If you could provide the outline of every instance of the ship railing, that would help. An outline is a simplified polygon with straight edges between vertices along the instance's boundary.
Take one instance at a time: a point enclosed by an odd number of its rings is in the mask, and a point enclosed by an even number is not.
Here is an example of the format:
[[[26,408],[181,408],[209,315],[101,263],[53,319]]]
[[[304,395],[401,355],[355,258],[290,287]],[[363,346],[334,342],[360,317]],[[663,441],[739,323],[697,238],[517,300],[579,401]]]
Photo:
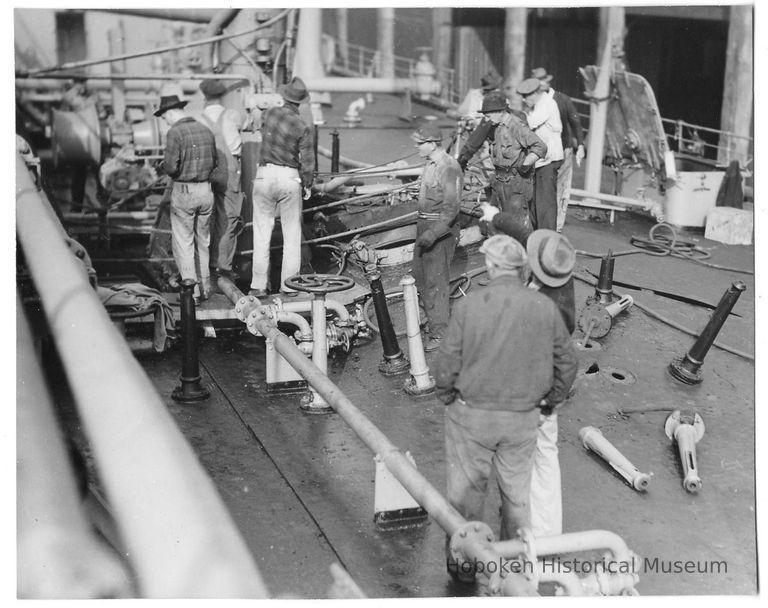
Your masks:
[[[60,359],[98,478],[99,489],[106,497],[121,547],[114,548],[122,554],[131,574],[133,597],[220,598],[262,598],[269,597],[255,562],[211,480],[174,421],[168,409],[111,320],[92,287],[82,265],[66,244],[66,234],[47,198],[39,188],[22,158],[16,155],[16,227],[19,250],[40,302],[46,328]],[[30,596],[51,599],[67,592],[60,586],[50,584],[56,576],[42,554],[18,572]],[[18,543],[46,531],[45,522],[34,516],[23,519],[29,525],[19,528]],[[19,513],[36,507],[35,494],[20,492],[17,497]],[[24,467],[20,467],[19,489],[41,492],[40,484],[50,481],[51,476],[24,485]],[[102,597],[103,589],[79,585],[75,589],[75,597]],[[29,392],[21,385],[17,406],[23,414],[29,404]],[[40,432],[37,440],[40,450],[47,450],[41,424],[31,429]],[[76,560],[78,546],[62,550]],[[19,352],[30,354],[28,346]],[[55,565],[66,566],[66,559]]]

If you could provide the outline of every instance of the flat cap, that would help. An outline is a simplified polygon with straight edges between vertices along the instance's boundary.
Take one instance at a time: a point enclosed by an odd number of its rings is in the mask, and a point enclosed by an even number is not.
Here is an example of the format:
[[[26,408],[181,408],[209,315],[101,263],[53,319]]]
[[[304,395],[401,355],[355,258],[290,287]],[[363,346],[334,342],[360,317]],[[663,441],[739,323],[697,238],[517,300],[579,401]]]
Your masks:
[[[419,127],[410,137],[417,143],[432,142],[442,142],[443,136],[439,127],[431,122],[429,122]]]
[[[218,98],[223,96],[227,93],[227,88],[221,80],[213,79],[206,79],[201,82],[200,89],[204,96],[208,99]]]
[[[513,270],[525,266],[528,260],[525,249],[522,244],[510,236],[506,235],[494,235],[484,241],[479,250],[479,251],[485,255],[487,260],[497,267],[506,270]]]
[[[516,90],[517,93],[522,96],[526,96],[534,93],[539,89],[541,85],[541,81],[536,78],[529,78],[524,80],[517,85]]]

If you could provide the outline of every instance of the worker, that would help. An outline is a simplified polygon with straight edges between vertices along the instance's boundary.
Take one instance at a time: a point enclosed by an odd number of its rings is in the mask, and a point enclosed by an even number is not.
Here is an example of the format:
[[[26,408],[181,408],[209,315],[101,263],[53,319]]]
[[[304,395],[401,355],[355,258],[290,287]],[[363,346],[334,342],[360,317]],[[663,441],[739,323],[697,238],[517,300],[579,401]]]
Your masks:
[[[449,269],[459,237],[458,215],[463,184],[463,175],[457,162],[443,148],[441,128],[432,123],[427,123],[412,134],[419,156],[427,160],[422,175],[418,204],[417,234],[414,249],[412,272],[426,313],[427,321],[425,352],[431,352],[437,349],[444,335],[449,319]]]
[[[579,168],[585,156],[584,135],[580,119],[573,102],[569,96],[551,87],[552,75],[547,73],[546,69],[539,67],[532,70],[532,77],[539,80],[542,90],[554,100],[558,108],[562,126],[561,139],[564,153],[563,162],[558,170],[557,179],[557,215],[556,228],[557,232],[562,232],[568,208],[573,174],[573,162]]]
[[[562,125],[558,108],[554,100],[542,90],[540,81],[535,78],[529,78],[518,84],[516,91],[522,98],[528,124],[531,130],[543,140],[547,147],[546,156],[539,158],[535,164],[533,204],[528,207],[532,229],[541,228],[555,230],[557,221],[557,174],[563,160],[563,149],[561,137]]]
[[[194,297],[198,303],[209,296],[211,289],[209,265],[210,219],[213,207],[213,195],[210,178],[217,165],[217,153],[214,135],[209,129],[186,113],[183,108],[188,104],[175,95],[161,97],[160,105],[154,115],[163,118],[170,128],[167,133],[163,165],[165,172],[173,181],[170,206],[171,212],[172,252],[182,280],[195,280]]]
[[[209,264],[211,268],[211,274],[226,277],[233,281],[232,266],[238,237],[243,229],[241,214],[243,199],[240,158],[242,146],[240,131],[242,120],[238,112],[224,107],[221,100],[228,90],[223,82],[217,79],[208,79],[201,82],[200,89],[205,98],[205,106],[201,116],[203,121],[214,133],[217,151],[217,169],[212,180],[214,197]]]
[[[469,521],[481,521],[488,479],[492,469],[497,482],[502,503],[500,539],[516,538],[519,530],[531,528],[529,499],[540,412],[564,401],[576,376],[577,358],[566,327],[552,300],[524,285],[528,259],[525,249],[518,241],[508,235],[493,235],[481,247],[490,281],[486,287],[473,291],[456,303],[433,369],[437,396],[448,406],[445,413],[445,429],[448,501]]]
[[[464,121],[466,126],[470,130],[476,126],[484,116],[481,113],[482,103],[485,96],[493,91],[498,91],[502,81],[501,76],[494,70],[491,70],[481,77],[481,84],[480,88],[472,88],[468,90],[463,101],[456,110],[449,110],[448,116],[458,118]]]
[[[478,129],[472,133],[459,154],[458,161],[461,167],[465,168],[468,162],[481,147],[486,138],[491,140],[490,152],[494,167],[493,175],[490,180],[490,202],[502,210],[513,214],[517,222],[523,227],[529,226],[529,205],[533,196],[534,164],[547,156],[547,145],[518,117],[510,113],[506,99],[501,92],[492,92],[484,98],[481,112],[487,116],[491,127],[485,132]]]
[[[253,264],[250,296],[263,297],[267,295],[271,238],[276,215],[280,215],[283,240],[283,253],[279,292],[286,296],[296,296],[296,291],[284,285],[286,279],[299,273],[301,265],[302,200],[309,199],[315,168],[312,127],[302,120],[299,113],[299,105],[310,97],[306,86],[301,78],[295,77],[286,85],[281,85],[278,91],[284,100],[283,106],[271,107],[263,113],[261,131],[262,135],[261,158],[253,186]]]

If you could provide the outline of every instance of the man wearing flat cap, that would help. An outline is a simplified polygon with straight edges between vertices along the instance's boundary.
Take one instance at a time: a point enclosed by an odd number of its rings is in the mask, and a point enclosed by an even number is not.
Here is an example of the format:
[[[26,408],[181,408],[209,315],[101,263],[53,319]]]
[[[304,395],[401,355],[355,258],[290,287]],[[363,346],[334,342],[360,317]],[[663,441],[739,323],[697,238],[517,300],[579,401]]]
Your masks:
[[[270,260],[270,247],[275,218],[280,217],[283,240],[281,276],[279,290],[285,296],[295,296],[296,292],[284,285],[286,279],[299,273],[301,264],[302,214],[302,200],[309,197],[315,165],[314,161],[312,128],[303,121],[299,113],[299,105],[310,97],[304,81],[295,76],[287,85],[281,85],[278,90],[284,101],[282,106],[268,108],[262,117],[260,162],[253,185],[253,268],[250,294],[260,298],[267,295]]]
[[[518,84],[516,91],[522,98],[528,125],[547,145],[547,155],[537,160],[535,166],[533,203],[529,209],[532,228],[556,230],[557,221],[557,174],[564,157],[561,135],[562,125],[557,105],[552,98],[543,91],[539,79],[529,78]]]
[[[446,336],[438,351],[434,372],[438,397],[446,403],[445,422],[448,500],[469,521],[482,521],[483,507],[489,473],[494,470],[502,503],[501,540],[515,538],[518,529],[532,527],[529,498],[540,408],[564,401],[576,374],[577,360],[570,336],[554,303],[548,297],[525,287],[528,259],[525,249],[518,241],[507,235],[496,235],[486,239],[481,248],[490,280],[485,288],[474,290],[455,304]]]
[[[186,113],[183,108],[188,104],[175,95],[161,97],[160,105],[154,115],[163,119],[170,127],[166,135],[166,146],[164,154],[163,167],[166,173],[173,181],[170,206],[171,213],[172,251],[182,280],[194,280],[196,284],[194,290],[195,298],[199,301],[207,298],[211,290],[209,263],[209,252],[210,238],[209,225],[214,201],[210,178],[217,166],[217,153],[214,135],[209,129]]]
[[[542,90],[554,100],[558,108],[562,125],[561,139],[564,153],[563,163],[558,171],[557,182],[557,231],[561,232],[564,226],[570,194],[573,172],[573,162],[578,167],[585,156],[584,135],[579,116],[573,102],[569,96],[556,90],[551,87],[552,75],[547,73],[545,68],[539,67],[532,70],[532,77],[540,81]]]
[[[490,153],[494,168],[493,175],[490,180],[490,202],[495,206],[514,215],[516,221],[523,227],[529,226],[529,204],[533,195],[534,163],[546,156],[547,146],[544,141],[529,129],[525,122],[509,111],[506,98],[501,92],[495,91],[486,96],[481,110],[488,120],[489,127],[483,131],[484,121],[470,136],[460,152],[458,159],[459,164],[463,168],[482,146],[487,138],[490,142]]]
[[[449,269],[459,237],[458,215],[463,184],[463,176],[457,161],[443,150],[441,129],[433,123],[427,123],[412,134],[419,156],[426,159],[421,181],[418,203],[417,235],[414,247],[412,271],[427,317],[427,338],[424,347],[427,353],[438,349],[449,320]]]
[[[241,215],[243,196],[241,184],[241,171],[240,160],[242,141],[239,128],[242,122],[237,111],[225,108],[221,101],[228,90],[224,83],[217,79],[208,79],[201,82],[200,89],[205,99],[205,106],[201,115],[203,123],[207,125],[214,134],[217,150],[217,169],[212,180],[214,199],[210,252],[210,265],[212,272],[232,279],[232,266],[238,237],[243,227]]]

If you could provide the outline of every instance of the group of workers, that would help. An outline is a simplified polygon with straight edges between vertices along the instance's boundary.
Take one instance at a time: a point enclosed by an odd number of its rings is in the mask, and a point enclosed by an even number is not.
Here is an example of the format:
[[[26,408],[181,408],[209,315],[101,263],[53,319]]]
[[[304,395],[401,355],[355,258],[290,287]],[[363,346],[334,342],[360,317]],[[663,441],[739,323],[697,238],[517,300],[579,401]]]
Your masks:
[[[479,121],[456,159],[443,148],[443,133],[433,121],[426,122],[412,136],[419,155],[425,160],[418,200],[418,216],[412,271],[426,314],[425,351],[437,351],[434,368],[438,397],[448,405],[445,416],[448,499],[469,520],[481,520],[489,473],[494,470],[502,502],[501,538],[509,539],[525,528],[537,535],[561,534],[562,526],[556,409],[566,400],[576,375],[577,359],[569,336],[576,325],[572,274],[576,251],[561,233],[568,193],[558,194],[558,176],[570,170],[567,163],[584,158],[583,135],[571,100],[548,87],[552,77],[540,68],[516,87],[526,111],[516,113],[500,90],[500,78],[484,78]],[[182,279],[196,280],[196,298],[205,299],[212,289],[211,274],[231,275],[236,238],[242,229],[238,118],[220,104],[227,88],[218,80],[205,80],[200,87],[207,101],[201,121],[184,112],[185,102],[174,96],[163,97],[156,114],[169,124],[163,168],[172,180],[171,215],[173,251]],[[279,88],[284,104],[267,110],[262,116],[260,161],[253,184],[253,267],[250,295],[267,296],[270,243],[276,215],[282,217],[283,255],[280,292],[292,296],[284,280],[300,271],[302,200],[308,198],[314,171],[313,134],[299,114],[299,106],[309,95],[301,78]],[[487,140],[493,168],[489,202],[481,205],[490,235],[481,247],[490,281],[487,286],[468,295],[450,309],[449,269],[459,238],[458,217],[466,165]],[[449,571],[460,579],[467,573],[449,562]]]
[[[207,299],[215,288],[215,276],[232,277],[234,255],[238,237],[243,228],[241,213],[244,194],[241,185],[241,121],[238,113],[221,105],[228,88],[219,79],[202,81],[200,88],[205,98],[205,107],[199,120],[183,110],[188,102],[175,95],[163,96],[154,114],[169,124],[162,168],[173,181],[170,196],[172,248],[181,279],[195,281],[194,294],[197,302]],[[280,291],[284,296],[293,296],[296,292],[285,286],[285,279],[299,272],[301,261],[301,232],[302,200],[308,198],[314,174],[313,132],[300,116],[299,105],[308,98],[308,92],[301,78],[293,78],[291,82],[278,88],[284,104],[267,109],[261,117],[261,137],[260,160],[253,184],[253,262],[250,294],[259,297],[267,296],[270,260],[270,242],[276,216],[281,218],[283,249]]]

